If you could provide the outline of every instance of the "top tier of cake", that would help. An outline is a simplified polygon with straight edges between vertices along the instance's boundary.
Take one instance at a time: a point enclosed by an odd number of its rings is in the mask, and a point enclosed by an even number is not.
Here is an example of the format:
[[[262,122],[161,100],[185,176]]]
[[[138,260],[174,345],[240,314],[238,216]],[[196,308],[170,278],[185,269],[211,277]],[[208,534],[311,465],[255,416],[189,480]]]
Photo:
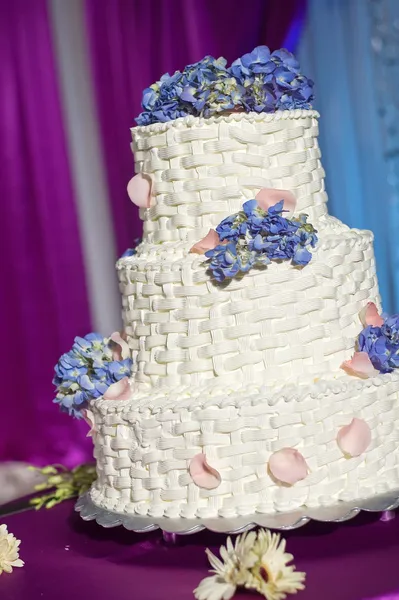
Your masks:
[[[296,213],[306,213],[317,229],[319,218],[327,213],[323,169],[321,165],[316,111],[299,109],[274,113],[237,113],[208,119],[187,117],[168,122],[133,128],[132,134],[136,173],[142,173],[152,179],[151,208],[139,211],[144,223],[144,242],[155,244],[166,242],[183,242],[194,243],[206,235],[210,228],[215,228],[223,218],[239,211],[244,201],[253,197],[262,188],[275,188],[293,191],[297,201]]]

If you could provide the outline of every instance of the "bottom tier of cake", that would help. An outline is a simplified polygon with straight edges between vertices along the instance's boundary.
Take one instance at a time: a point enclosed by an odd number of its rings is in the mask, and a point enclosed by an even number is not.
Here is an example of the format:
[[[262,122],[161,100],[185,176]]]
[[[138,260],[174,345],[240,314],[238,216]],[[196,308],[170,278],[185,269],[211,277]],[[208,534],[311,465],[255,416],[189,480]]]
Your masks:
[[[219,388],[191,390],[178,389],[136,393],[131,400],[123,401],[100,400],[92,402],[89,413],[95,447],[98,477],[90,492],[91,499],[98,506],[116,512],[171,518],[222,517],[293,510],[302,506],[315,507],[370,497],[399,487],[399,373],[381,375],[365,380],[343,375],[334,380],[316,381],[308,385],[286,386],[273,390],[256,386],[233,391]],[[279,482],[271,475],[269,461],[272,454],[284,448],[297,449],[307,464],[307,476],[293,485]],[[360,456],[351,457],[343,452],[337,438],[339,431],[353,420],[358,418],[371,432],[371,442]],[[190,467],[198,456],[203,457],[220,480],[216,488],[205,489]]]

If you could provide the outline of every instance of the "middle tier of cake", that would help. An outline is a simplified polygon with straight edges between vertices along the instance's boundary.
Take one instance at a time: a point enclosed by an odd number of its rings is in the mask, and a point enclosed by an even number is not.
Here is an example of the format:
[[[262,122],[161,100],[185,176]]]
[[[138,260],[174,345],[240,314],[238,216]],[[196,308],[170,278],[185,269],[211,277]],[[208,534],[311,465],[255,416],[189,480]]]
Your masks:
[[[122,296],[124,327],[132,353],[135,382],[161,386],[196,385],[205,381],[241,385],[259,382],[272,386],[283,380],[287,383],[308,382],[320,376],[335,376],[342,362],[350,357],[354,349],[354,342],[361,328],[358,314],[368,301],[380,304],[371,233],[366,231],[350,230],[343,226],[341,231],[322,231],[311,261],[304,269],[285,263],[273,263],[262,269],[253,269],[243,276],[222,284],[216,283],[211,279],[205,256],[188,253],[187,249],[143,244],[134,256],[120,259],[117,266]]]

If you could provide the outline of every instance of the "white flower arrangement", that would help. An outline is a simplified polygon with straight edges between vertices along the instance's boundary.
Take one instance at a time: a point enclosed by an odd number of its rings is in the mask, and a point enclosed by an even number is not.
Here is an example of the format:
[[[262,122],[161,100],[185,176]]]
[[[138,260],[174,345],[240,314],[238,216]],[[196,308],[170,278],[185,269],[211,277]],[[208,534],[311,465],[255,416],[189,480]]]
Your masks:
[[[252,531],[236,537],[235,544],[228,537],[226,545],[220,548],[221,561],[208,548],[206,552],[212,567],[213,575],[204,579],[194,591],[195,599],[200,600],[230,600],[234,595],[238,586],[253,590],[264,596],[268,600],[284,600],[287,594],[296,592],[304,589],[305,573],[295,571],[295,566],[287,564],[293,560],[293,555],[285,552],[286,543],[279,534],[272,533],[268,530],[261,529],[257,532]]]
[[[14,535],[8,533],[7,526],[4,524],[0,526],[0,576],[3,572],[8,573],[12,573],[13,567],[24,567],[24,562],[19,557],[19,550],[20,540],[16,539]]]

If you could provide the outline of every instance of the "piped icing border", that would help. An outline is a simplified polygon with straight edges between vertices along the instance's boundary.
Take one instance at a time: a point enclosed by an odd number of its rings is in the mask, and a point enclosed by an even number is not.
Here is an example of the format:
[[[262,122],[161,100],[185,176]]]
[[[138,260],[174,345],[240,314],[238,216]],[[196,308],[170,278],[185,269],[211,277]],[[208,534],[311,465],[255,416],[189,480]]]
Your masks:
[[[200,386],[194,389],[190,386],[170,389],[164,388],[157,390],[149,387],[146,391],[133,391],[131,400],[119,401],[114,401],[99,399],[91,403],[91,410],[102,415],[117,413],[128,413],[132,411],[148,416],[167,413],[171,414],[175,410],[180,411],[184,409],[191,413],[200,410],[220,410],[228,407],[241,408],[248,406],[254,407],[267,402],[268,406],[273,407],[283,404],[303,401],[308,397],[315,399],[321,399],[327,396],[340,394],[349,390],[357,394],[363,389],[373,387],[377,388],[383,385],[397,385],[399,381],[399,372],[385,374],[381,374],[369,379],[360,379],[338,374],[336,379],[315,381],[311,384],[291,383],[272,390],[266,386],[250,385],[234,389],[226,389],[226,385]]]
[[[315,110],[301,109],[292,109],[294,110],[277,111],[273,113],[239,112],[207,118],[201,117],[194,117],[191,115],[163,123],[156,123],[145,126],[139,126],[131,128],[132,139],[134,140],[136,136],[140,137],[140,134],[145,134],[162,133],[173,128],[181,129],[187,127],[201,127],[223,122],[228,123],[233,123],[245,120],[251,122],[262,122],[269,123],[275,121],[290,119],[315,118],[319,118],[320,114]]]

